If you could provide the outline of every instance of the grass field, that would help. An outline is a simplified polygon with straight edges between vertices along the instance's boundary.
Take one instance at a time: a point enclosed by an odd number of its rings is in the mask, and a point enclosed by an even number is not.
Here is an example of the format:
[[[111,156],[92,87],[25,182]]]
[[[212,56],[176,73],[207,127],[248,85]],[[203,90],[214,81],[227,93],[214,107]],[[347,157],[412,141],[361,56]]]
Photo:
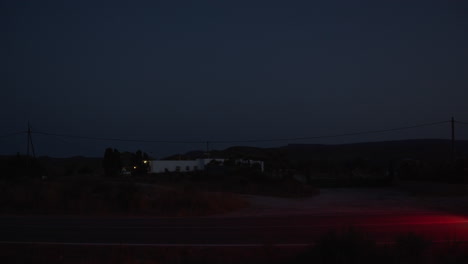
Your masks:
[[[0,213],[7,214],[68,214],[91,215],[140,215],[163,216],[193,216],[217,214],[236,210],[248,206],[248,202],[240,196],[232,193],[200,191],[194,188],[163,188],[153,185],[140,184],[129,182],[114,182],[107,179],[87,177],[69,177],[56,181],[27,180],[19,182],[4,181],[0,182]]]

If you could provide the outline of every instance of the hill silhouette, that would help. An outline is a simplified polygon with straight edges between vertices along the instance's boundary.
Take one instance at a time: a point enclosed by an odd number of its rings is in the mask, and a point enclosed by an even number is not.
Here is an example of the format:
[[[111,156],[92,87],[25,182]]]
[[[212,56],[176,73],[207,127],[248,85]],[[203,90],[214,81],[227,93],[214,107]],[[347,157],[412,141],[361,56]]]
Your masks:
[[[227,148],[223,150],[215,150],[210,152],[210,156],[222,158],[241,158],[265,160],[280,156],[286,159],[301,161],[313,159],[344,160],[359,158],[367,158],[379,160],[394,160],[409,159],[432,160],[447,160],[451,158],[452,149],[450,140],[444,139],[411,139],[407,140],[370,142],[331,145],[319,144],[290,144],[285,146],[274,148],[262,148],[246,146],[236,146]],[[191,151],[184,154],[168,156],[164,159],[194,159],[203,157],[207,154],[202,151]],[[468,156],[468,140],[458,140],[455,145],[456,157],[464,157]]]

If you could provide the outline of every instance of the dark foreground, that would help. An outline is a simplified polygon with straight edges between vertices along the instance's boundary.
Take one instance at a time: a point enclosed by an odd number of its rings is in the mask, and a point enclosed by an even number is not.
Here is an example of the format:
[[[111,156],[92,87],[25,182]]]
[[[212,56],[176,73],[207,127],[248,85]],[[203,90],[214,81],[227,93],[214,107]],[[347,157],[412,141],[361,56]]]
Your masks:
[[[463,263],[468,260],[468,221],[465,217],[446,214],[416,213],[404,215],[384,214],[354,215],[347,214],[244,217],[162,218],[58,217],[43,216],[25,217],[6,216],[0,217],[0,258],[3,263],[200,263],[374,263]]]
[[[343,236],[341,240],[331,245],[325,241],[315,246],[309,247],[279,247],[268,245],[260,247],[162,247],[140,246],[136,247],[130,246],[96,246],[82,245],[78,246],[66,245],[1,245],[0,250],[1,263],[45,263],[52,264],[59,263],[82,264],[98,263],[127,264],[131,263],[148,264],[174,264],[195,263],[212,264],[216,263],[225,264],[267,264],[276,263],[280,264],[333,263],[355,263],[364,264],[368,263],[391,264],[401,263],[448,264],[455,264],[468,263],[468,248],[466,244],[449,243],[432,245],[416,240],[400,242],[394,245],[386,246],[375,246],[372,241],[365,240],[358,238],[350,240]]]
[[[421,235],[429,240],[437,242],[452,240],[468,241],[468,217],[445,214],[416,213],[403,215],[387,214],[355,215],[304,215],[282,216],[242,217],[229,218],[223,217],[176,218],[122,218],[100,217],[79,217],[65,216],[61,217],[39,216],[24,217],[6,216],[0,217],[0,239],[2,243],[40,243],[73,244],[144,245],[175,246],[206,245],[217,246],[221,245],[250,246],[269,244],[286,246],[311,244],[324,233],[333,230],[343,230],[351,227],[380,243],[386,243],[394,240],[398,234],[412,232]]]

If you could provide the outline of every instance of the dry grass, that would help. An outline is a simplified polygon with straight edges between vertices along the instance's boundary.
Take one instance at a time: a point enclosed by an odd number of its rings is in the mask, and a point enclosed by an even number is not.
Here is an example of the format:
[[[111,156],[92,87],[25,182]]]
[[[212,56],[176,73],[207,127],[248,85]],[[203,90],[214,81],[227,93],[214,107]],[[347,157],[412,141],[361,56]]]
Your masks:
[[[218,214],[242,208],[248,206],[248,202],[237,195],[226,193],[218,193],[204,192],[187,188],[158,188],[154,186],[147,186],[126,182],[115,183],[100,179],[86,178],[71,178],[65,180],[53,182],[29,181],[20,183],[16,182],[0,182],[0,213],[27,214],[69,214],[92,215],[142,215],[165,216],[192,216]]]
[[[150,175],[136,178],[137,182],[156,184],[160,186],[164,186],[180,188],[194,188],[201,190],[212,192],[219,192],[217,191],[232,193],[254,195],[262,195],[267,196],[297,198],[314,196],[320,193],[319,189],[313,186],[299,182],[293,179],[273,179],[263,176],[252,177],[235,175],[211,175],[206,176],[200,175]]]

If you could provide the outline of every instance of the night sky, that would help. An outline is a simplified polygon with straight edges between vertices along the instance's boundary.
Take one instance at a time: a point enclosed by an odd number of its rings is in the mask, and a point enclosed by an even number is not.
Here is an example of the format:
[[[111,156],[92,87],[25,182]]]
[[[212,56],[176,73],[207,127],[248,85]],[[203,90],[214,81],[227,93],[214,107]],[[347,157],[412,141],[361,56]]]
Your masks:
[[[384,129],[448,120],[453,116],[458,120],[468,122],[468,4],[464,1],[242,1],[81,1],[2,1],[0,7],[2,40],[0,44],[2,101],[0,107],[1,128],[0,135],[26,130],[29,119],[33,131],[91,137],[172,141],[243,140],[305,137]],[[107,145],[123,151],[143,150],[157,158],[176,153],[205,148],[205,143],[153,143],[92,140],[32,134],[37,154],[61,157],[80,155],[89,156],[102,156]],[[449,123],[438,126],[361,136],[295,141],[248,143],[212,143],[211,148],[223,149],[232,145],[248,145],[264,147],[285,145],[289,143],[319,143],[332,144],[412,138],[450,138]],[[0,155],[26,151],[26,134],[0,138]],[[457,138],[468,139],[468,126],[458,125]]]

